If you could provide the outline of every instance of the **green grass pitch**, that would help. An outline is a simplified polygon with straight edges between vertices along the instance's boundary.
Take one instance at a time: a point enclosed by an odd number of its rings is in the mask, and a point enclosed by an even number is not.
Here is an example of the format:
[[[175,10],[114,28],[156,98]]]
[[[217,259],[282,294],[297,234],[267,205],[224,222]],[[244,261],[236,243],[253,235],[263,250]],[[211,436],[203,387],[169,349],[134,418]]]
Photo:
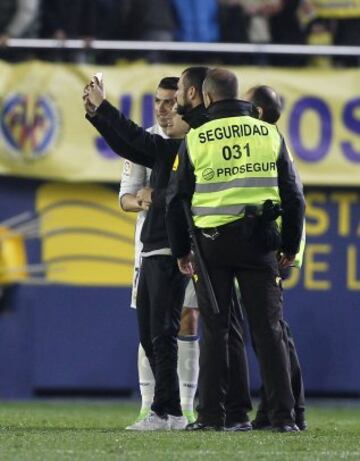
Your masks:
[[[252,460],[291,461],[310,460],[360,460],[360,405],[356,403],[339,403],[324,405],[309,404],[307,415],[309,429],[306,433],[292,434],[276,434],[269,432],[235,433],[223,433],[207,432],[203,433],[169,432],[136,433],[124,431],[124,427],[133,421],[137,414],[138,404],[115,400],[110,402],[74,401],[52,401],[5,403],[0,404],[0,461],[23,461],[84,460],[88,461],[153,460],[204,460],[209,461]]]

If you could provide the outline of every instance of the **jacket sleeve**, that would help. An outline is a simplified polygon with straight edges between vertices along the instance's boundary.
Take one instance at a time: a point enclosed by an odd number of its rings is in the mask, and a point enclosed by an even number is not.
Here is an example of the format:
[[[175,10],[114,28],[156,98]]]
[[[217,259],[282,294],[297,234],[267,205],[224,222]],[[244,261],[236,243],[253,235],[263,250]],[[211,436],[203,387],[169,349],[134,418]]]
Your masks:
[[[180,143],[180,139],[165,139],[161,136],[156,134],[152,134],[128,119],[106,100],[104,100],[98,108],[96,112],[99,116],[106,120],[116,133],[129,145],[138,152],[142,152],[153,160],[163,158],[167,156],[169,152],[174,153],[178,148]]]
[[[189,253],[191,248],[191,243],[189,233],[189,228],[184,211],[184,203],[191,208],[192,197],[195,189],[195,179],[194,170],[188,155],[185,142],[183,142],[180,147],[179,152],[175,160],[170,177],[167,193],[166,202],[167,206],[166,217],[166,222],[170,246],[173,256],[179,258]]]
[[[279,156],[277,161],[278,175],[278,181],[282,210],[282,227],[281,231],[282,241],[282,251],[288,254],[295,255],[299,250],[304,220],[305,210],[305,202],[302,185],[294,164],[283,139],[282,139]]]
[[[152,191],[151,198],[151,206],[159,208],[165,209],[166,205],[167,188],[157,188]]]
[[[129,160],[134,163],[150,168],[152,168],[154,164],[154,159],[140,151],[139,151],[125,141],[114,129],[109,123],[106,119],[97,114],[91,118],[89,115],[86,115],[86,119],[93,125],[98,132],[105,140],[114,152],[118,155]]]

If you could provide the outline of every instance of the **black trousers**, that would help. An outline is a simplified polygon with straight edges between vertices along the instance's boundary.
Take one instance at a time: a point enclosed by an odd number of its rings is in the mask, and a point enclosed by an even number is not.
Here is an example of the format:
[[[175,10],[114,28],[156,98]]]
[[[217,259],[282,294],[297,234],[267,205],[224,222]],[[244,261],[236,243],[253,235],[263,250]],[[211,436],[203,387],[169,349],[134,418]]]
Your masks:
[[[187,280],[178,270],[176,259],[170,256],[152,256],[143,258],[140,273],[137,301],[137,312],[140,340],[153,371],[155,379],[155,389],[152,410],[160,415],[169,414],[177,416],[182,415],[180,403],[178,378],[177,373],[177,335],[179,330],[181,310],[182,310],[185,290]]]
[[[225,403],[225,424],[230,425],[237,423],[243,422],[248,420],[248,412],[252,409],[249,380],[249,374],[246,349],[244,339],[244,321],[240,305],[231,301],[230,325],[228,341],[229,367],[228,380],[228,386]]]
[[[291,378],[292,389],[295,402],[294,405],[295,415],[295,419],[302,418],[305,411],[305,398],[304,387],[300,363],[295,344],[290,328],[287,322],[283,320],[281,323],[283,328],[284,337],[286,337],[290,362]],[[260,401],[256,417],[264,419],[268,417],[269,408],[264,387],[263,385],[260,390]]]
[[[200,345],[199,406],[199,421],[210,425],[222,425],[225,421],[225,407],[228,391],[229,375],[231,371],[229,356],[229,338],[232,322],[231,309],[231,298],[234,276],[238,280],[251,331],[258,353],[260,369],[268,402],[271,409],[270,420],[274,425],[293,422],[293,414],[294,400],[291,387],[289,358],[281,324],[282,318],[282,295],[277,261],[275,252],[264,252],[249,230],[250,224],[245,217],[234,224],[220,228],[220,235],[213,240],[200,234],[200,244],[219,306],[220,313],[216,315],[211,312],[205,286],[200,275],[198,279],[198,298],[203,326],[203,336]]]
[[[249,374],[247,356],[244,338],[244,320],[241,305],[234,299],[235,293],[234,291],[231,306],[231,314],[228,344],[229,363],[228,386],[225,404],[225,425],[231,425],[235,423],[244,422],[249,420],[247,413],[252,410],[249,379]],[[195,282],[195,291],[198,285]]]

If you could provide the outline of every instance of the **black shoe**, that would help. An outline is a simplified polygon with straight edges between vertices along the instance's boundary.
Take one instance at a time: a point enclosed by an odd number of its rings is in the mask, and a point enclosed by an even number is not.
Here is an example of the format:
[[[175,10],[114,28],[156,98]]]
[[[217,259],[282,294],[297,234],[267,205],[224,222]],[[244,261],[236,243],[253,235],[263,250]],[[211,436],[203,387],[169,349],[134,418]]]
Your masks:
[[[256,417],[251,423],[253,431],[254,430],[268,430],[272,428],[272,426],[268,418],[264,417]]]
[[[222,431],[224,430],[224,426],[218,425],[210,425],[196,421],[193,423],[188,424],[185,428],[186,431]]]
[[[252,429],[252,425],[250,421],[246,421],[244,422],[238,422],[227,424],[225,427],[225,431],[236,432],[242,432],[251,431]]]
[[[298,432],[300,431],[298,426],[294,423],[288,423],[286,424],[278,424],[273,426],[272,429],[274,432],[289,433],[294,432]]]
[[[306,431],[308,426],[306,421],[303,415],[301,416],[303,417],[297,417],[295,418],[295,422],[298,427],[300,431]]]

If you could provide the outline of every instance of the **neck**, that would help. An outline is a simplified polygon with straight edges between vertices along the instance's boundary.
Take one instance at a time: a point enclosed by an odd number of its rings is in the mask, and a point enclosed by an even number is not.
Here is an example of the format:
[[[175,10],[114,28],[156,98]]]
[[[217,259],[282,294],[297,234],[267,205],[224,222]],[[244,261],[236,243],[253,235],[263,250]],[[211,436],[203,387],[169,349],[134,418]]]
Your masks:
[[[194,99],[191,104],[192,109],[193,109],[203,104],[203,101],[199,98],[198,97]]]

